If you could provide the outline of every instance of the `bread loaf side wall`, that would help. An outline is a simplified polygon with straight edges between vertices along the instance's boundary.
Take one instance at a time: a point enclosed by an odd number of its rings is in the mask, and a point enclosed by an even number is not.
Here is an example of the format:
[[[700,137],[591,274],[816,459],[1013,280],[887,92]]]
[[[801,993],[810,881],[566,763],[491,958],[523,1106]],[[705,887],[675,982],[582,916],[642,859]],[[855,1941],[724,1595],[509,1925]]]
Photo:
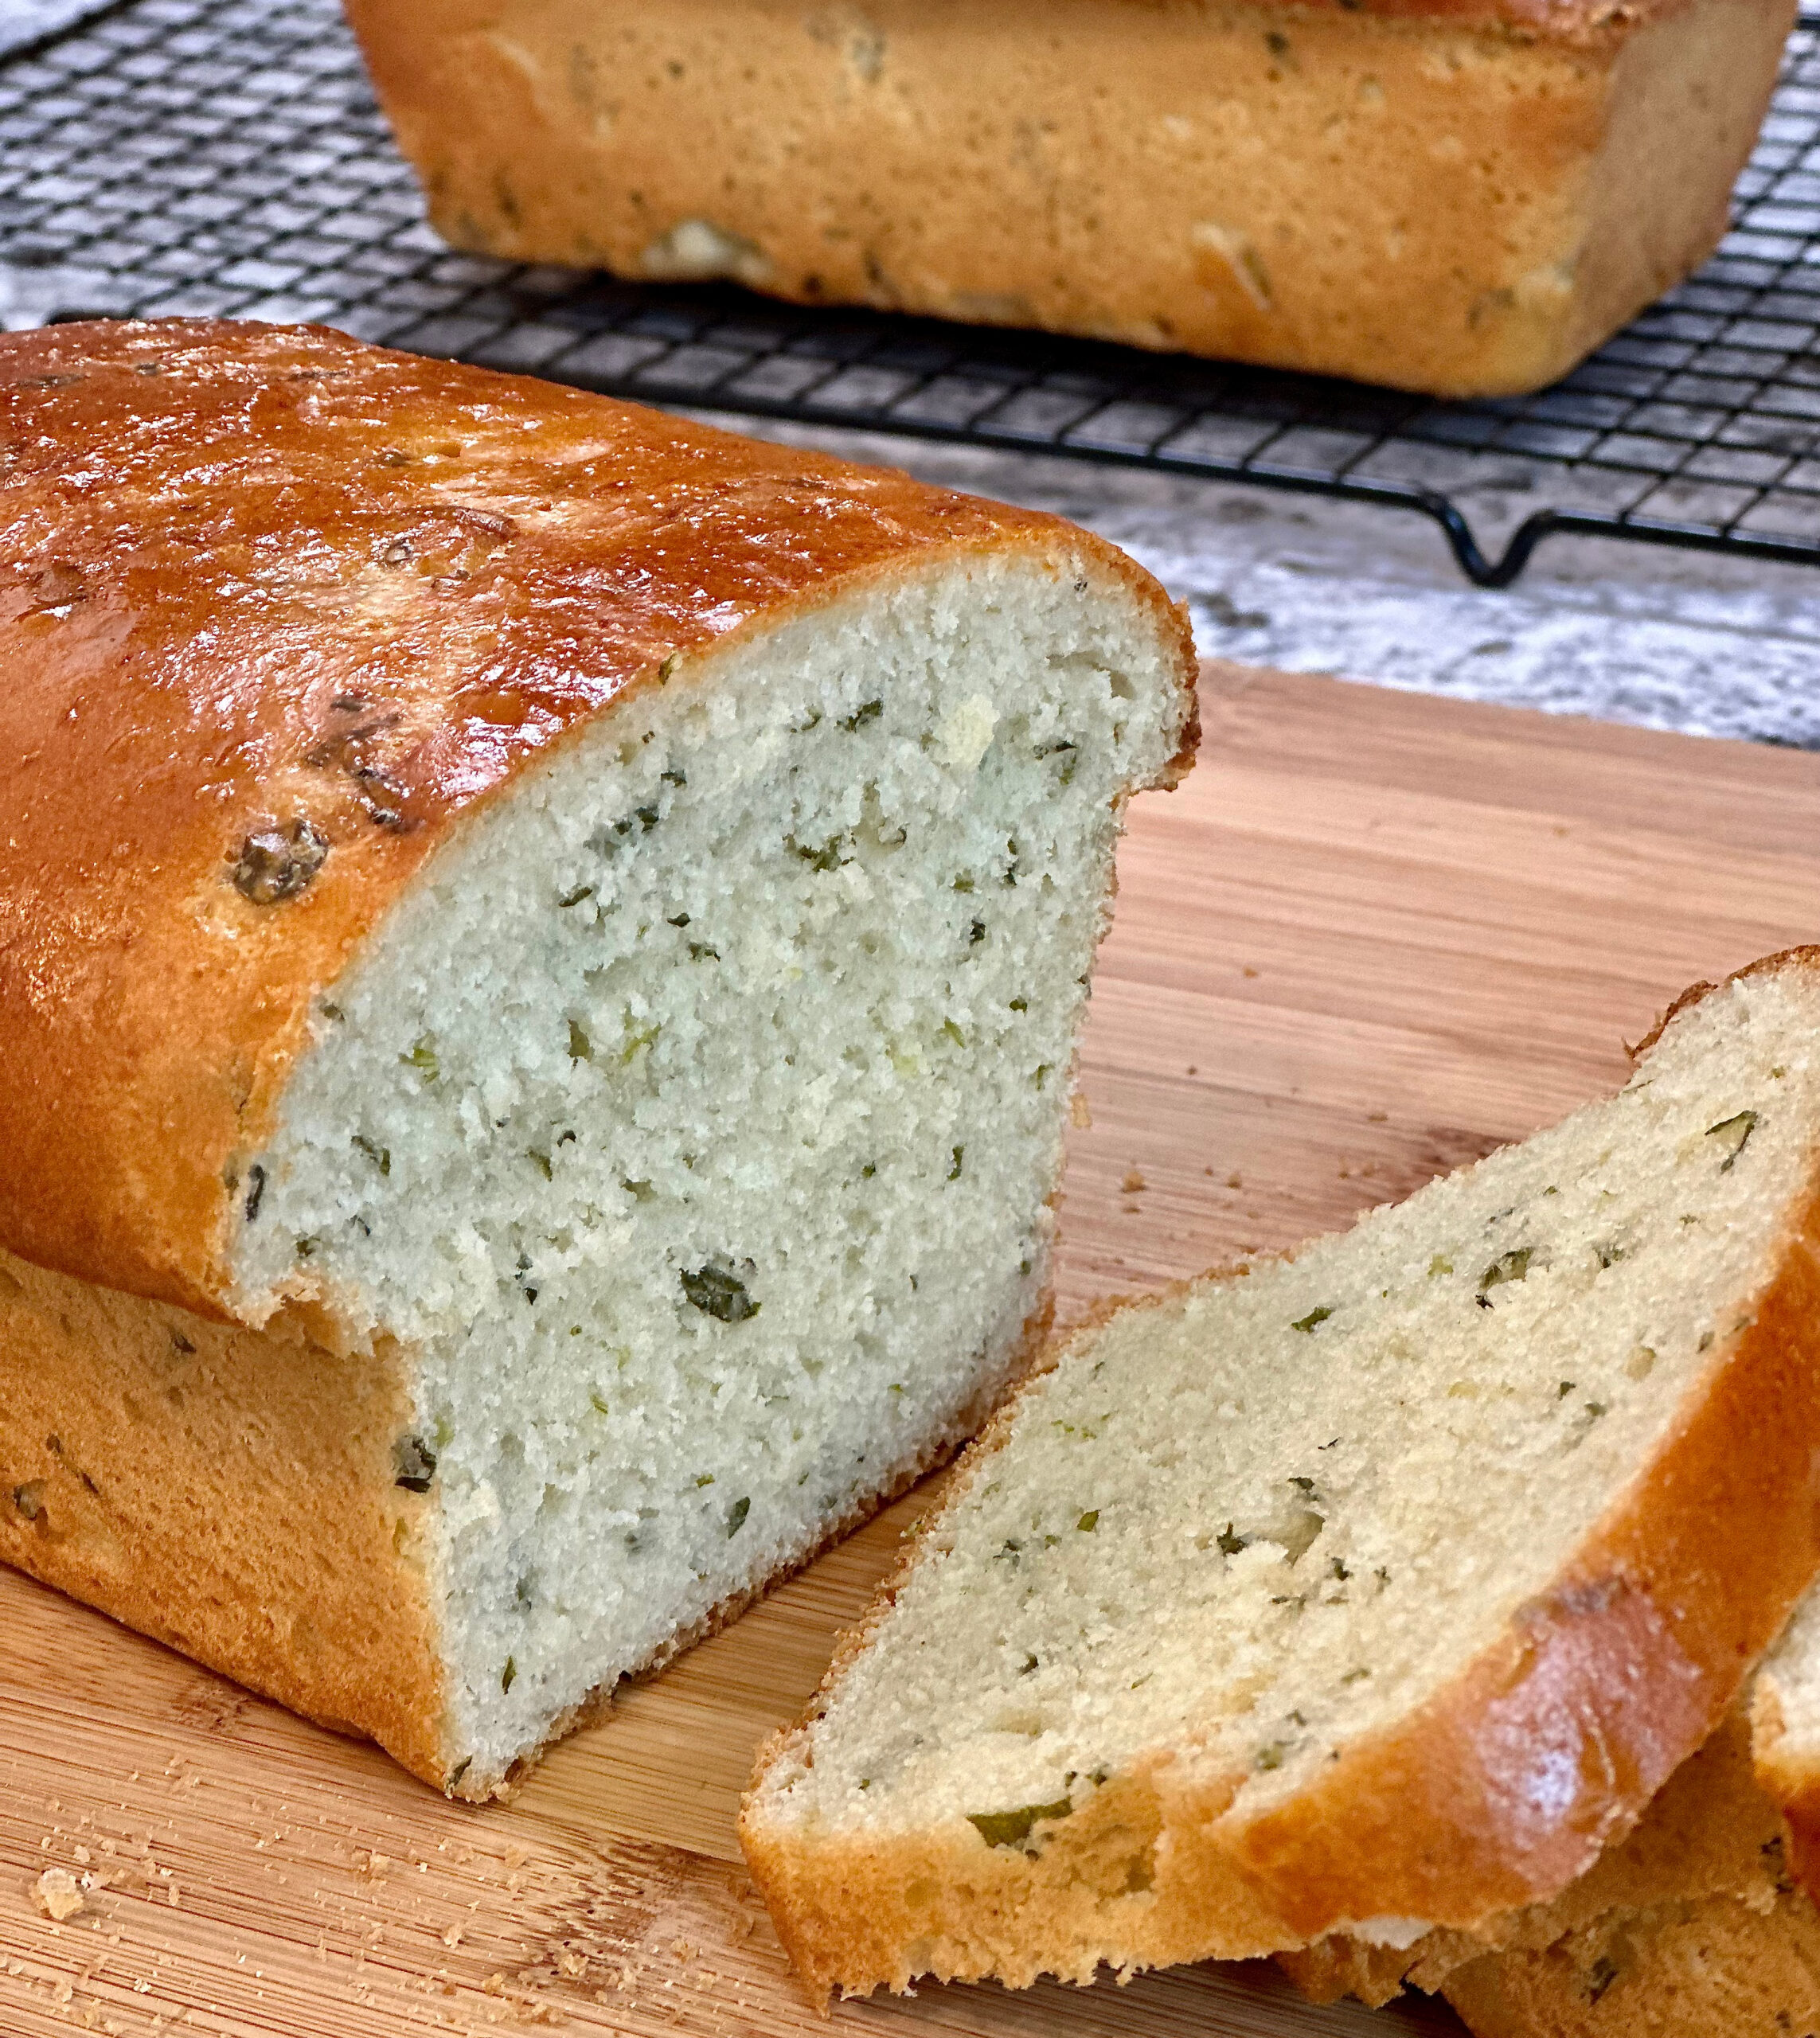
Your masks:
[[[1763,111],[1791,11],[1788,0],[1700,0],[1591,25],[1577,13],[1552,10],[1545,27],[1439,7],[1429,13],[1170,1],[1142,10],[1092,0],[896,1],[807,11],[779,0],[585,0],[582,2],[348,0],[386,107],[445,236],[473,250],[678,281],[724,278],[800,302],[855,302],[988,324],[1032,326],[1326,373],[1448,395],[1521,391],[1549,381],[1709,251]]]
[[[326,1726],[376,1739],[408,1769],[439,1787],[447,1772],[439,1661],[421,1550],[432,1498],[412,1485],[405,1361],[394,1348],[376,1356],[341,1353],[316,1341],[294,1314],[262,1333],[222,1327],[178,1309],[86,1285],[0,1253],[0,1558]]]
[[[1691,6],[1653,21],[1624,45],[1611,72],[1606,139],[1589,174],[1589,223],[1584,244],[1564,290],[1572,289],[1574,310],[1563,334],[1563,370],[1697,267],[1717,248],[1729,223],[1731,186],[1752,151],[1796,14],[1795,0],[1753,0],[1744,7]]]

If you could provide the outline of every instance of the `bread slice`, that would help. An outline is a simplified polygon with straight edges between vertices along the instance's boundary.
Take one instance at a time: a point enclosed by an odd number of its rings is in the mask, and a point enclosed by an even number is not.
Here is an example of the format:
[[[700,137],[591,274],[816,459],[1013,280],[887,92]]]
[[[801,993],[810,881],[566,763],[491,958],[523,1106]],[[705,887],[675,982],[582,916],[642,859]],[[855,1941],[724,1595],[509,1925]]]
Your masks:
[[[1477,2038],[1809,2038],[1820,2028],[1820,1914],[1787,1872],[1779,1813],[1752,1778],[1748,1711],[1739,1708],[1708,1746],[1679,1771],[1628,1839],[1553,1904],[1524,1915],[1504,1950],[1449,1965],[1435,1981]]]
[[[1811,1899],[1777,1872],[1773,1854],[1766,1854],[1759,1869],[1730,1892],[1674,1899],[1649,1910],[1615,1912],[1542,1951],[1492,1955],[1458,1971],[1443,1992],[1475,2038],[1814,2038],[1820,2026],[1820,1921]]]
[[[1820,1592],[1803,1601],[1759,1672],[1755,1688],[1753,1723],[1758,1781],[1781,1810],[1787,1826],[1790,1871],[1812,1896],[1820,1900]]]
[[[1625,1840],[1608,1848],[1589,1871],[1551,1900],[1488,1921],[1475,1932],[1443,1931],[1426,1935],[1404,1950],[1335,1936],[1276,1958],[1307,1999],[1322,2005],[1349,1995],[1378,2007],[1407,1988],[1456,1997],[1476,2030],[1628,2031],[1674,1996],[1681,2016],[1698,2007],[1711,2020],[1670,2028],[1717,2032],[1732,2029],[1720,2013],[1739,1970],[1777,1962],[1815,1939],[1813,1909],[1787,1874],[1779,1809],[1762,1789],[1753,1768],[1749,1696],[1667,1782]],[[1738,1957],[1717,1962],[1709,1984],[1668,1981],[1674,1959],[1666,1949],[1692,1928],[1701,1942],[1736,1949]],[[1807,1975],[1807,1997],[1783,1988],[1777,2006],[1810,1999],[1809,2016],[1820,2012],[1820,1966]],[[1619,1978],[1627,1985],[1602,2027],[1594,2013]],[[1538,2005],[1557,1997],[1559,2008],[1547,2013]]]
[[[1717,1724],[1814,1572],[1820,1404],[1820,1268],[1815,1257],[1820,1117],[1820,950],[1799,950],[1689,995],[1667,1016],[1620,1094],[1287,1259],[1201,1280],[1079,1329],[971,1452],[900,1575],[841,1653],[807,1717],[766,1751],[743,1809],[742,1842],[787,1947],[814,1989],[904,1987],[916,1974],[1031,1979],[1281,1950],[1337,1931],[1400,1943],[1551,1896],[1587,1869]]]
[[[1820,1918],[1814,1911],[1811,1836],[1784,1816],[1813,1773],[1801,1760],[1803,1718],[1820,1701],[1820,1592],[1809,1593],[1759,1669],[1748,1695],[1709,1743],[1675,1774],[1626,1840],[1553,1900],[1489,1922],[1474,1932],[1432,1932],[1403,1950],[1336,1935],[1277,1960],[1310,2001],[1325,2004],[1349,1994],[1376,2007],[1408,1988],[1447,1995],[1478,2038],[1707,2038],[1712,2032],[1773,2038],[1820,2031]]]
[[[1185,620],[1122,554],[1064,524],[540,384],[380,352],[329,332],[176,322],[67,326],[0,341],[0,1556],[314,1715],[373,1735],[432,1782],[482,1797],[619,1677],[654,1664],[903,1485],[974,1427],[1043,1324],[1070,1072],[1127,796],[1180,773],[1192,748],[1193,660]]]

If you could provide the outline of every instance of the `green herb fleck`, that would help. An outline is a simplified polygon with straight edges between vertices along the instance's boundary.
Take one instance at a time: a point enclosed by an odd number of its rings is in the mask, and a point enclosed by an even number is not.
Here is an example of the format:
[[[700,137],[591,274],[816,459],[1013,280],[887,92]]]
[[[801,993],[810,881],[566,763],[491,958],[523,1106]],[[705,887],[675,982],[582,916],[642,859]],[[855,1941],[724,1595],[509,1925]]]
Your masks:
[[[1291,1327],[1295,1331],[1306,1334],[1311,1334],[1318,1325],[1331,1318],[1334,1312],[1331,1306],[1322,1306],[1316,1308],[1302,1318],[1293,1322]]]
[[[624,1020],[625,1042],[620,1051],[619,1060],[622,1066],[629,1065],[641,1050],[647,1049],[654,1046],[662,1031],[662,1021],[654,1021],[646,1028],[641,1029],[635,1025],[629,1005],[626,1010]]]
[[[307,1259],[313,1256],[318,1249],[320,1241],[312,1235],[299,1236],[294,1241],[294,1251],[295,1257],[299,1259]]]
[[[1249,1539],[1235,1533],[1233,1523],[1228,1522],[1225,1528],[1217,1538],[1217,1547],[1225,1555],[1230,1556],[1237,1555],[1248,1546]]]
[[[963,873],[953,880],[952,889],[958,893],[971,893],[974,888],[974,880],[971,874]]]
[[[1726,1155],[1719,1171],[1728,1172],[1736,1164],[1759,1121],[1757,1112],[1747,1109],[1708,1128],[1705,1137],[1719,1139],[1726,1150]]]
[[[1268,1744],[1260,1749],[1255,1759],[1254,1767],[1261,1771],[1273,1771],[1281,1767],[1287,1743],[1277,1742]]]
[[[662,780],[678,787],[685,787],[687,783],[685,773],[679,767],[674,767],[665,771],[659,775]]]
[[[1501,1285],[1525,1281],[1533,1255],[1534,1247],[1526,1247],[1508,1251],[1494,1259],[1481,1275],[1476,1299],[1485,1306],[1490,1307],[1489,1290]]]
[[[538,1150],[528,1150],[528,1156],[546,1181],[553,1180],[553,1165],[549,1154]]]
[[[697,1270],[683,1269],[679,1278],[687,1300],[696,1309],[720,1322],[732,1324],[747,1321],[759,1314],[761,1305],[752,1300],[743,1282],[728,1269],[709,1263]]]
[[[591,1391],[589,1399],[592,1405],[597,1412],[603,1417],[608,1417],[611,1414],[609,1405],[598,1392]]]
[[[855,732],[861,725],[881,717],[882,712],[882,699],[873,699],[861,705],[851,716],[842,719],[840,726],[848,732]]]
[[[986,924],[982,920],[975,919],[971,923],[969,937],[969,945],[977,945],[986,939]]]
[[[844,861],[839,852],[843,837],[838,833],[831,837],[819,848],[800,842],[793,834],[786,836],[785,843],[793,853],[817,871],[827,872],[840,867]]]
[[[391,1158],[389,1150],[379,1146],[365,1135],[357,1134],[352,1136],[351,1143],[375,1165],[382,1177],[389,1177]]]
[[[1343,1686],[1348,1686],[1370,1678],[1372,1673],[1369,1668],[1359,1668],[1345,1673],[1340,1681]]]
[[[1439,1255],[1436,1255],[1431,1259],[1427,1269],[1427,1278],[1433,1279],[1451,1274],[1454,1271],[1453,1264],[1450,1260]]]
[[[578,887],[559,898],[557,904],[560,909],[569,909],[595,895],[596,887],[585,884]]]
[[[1564,1400],[1575,1389],[1576,1383],[1569,1380],[1563,1380],[1558,1384],[1557,1392],[1557,1399]]]
[[[750,1497],[743,1497],[736,1501],[729,1510],[727,1521],[726,1535],[728,1540],[735,1536],[744,1525],[749,1514],[751,1505]]]
[[[942,1030],[957,1046],[966,1047],[966,1040],[963,1030],[951,1017],[944,1017]]]
[[[517,1667],[514,1656],[509,1655],[502,1676],[501,1685],[502,1692],[509,1693],[517,1677]]]
[[[690,942],[688,946],[691,958],[698,961],[710,959],[719,960],[719,951],[714,947],[705,943]]]
[[[715,1483],[715,1476],[711,1474],[697,1474],[694,1482],[698,1489],[710,1486]]]
[[[1010,1810],[982,1814],[967,1814],[967,1819],[989,1847],[1021,1847],[1028,1839],[1037,1824],[1066,1818],[1072,1810],[1072,1800],[1066,1797],[1049,1803],[1028,1805]]]
[[[1076,1526],[1079,1532],[1092,1532],[1096,1530],[1099,1512],[1096,1509],[1083,1513],[1077,1521]]]
[[[639,1202],[646,1202],[654,1200],[655,1192],[650,1180],[635,1180],[622,1178],[620,1184],[621,1188],[631,1195]]]
[[[568,1023],[568,1051],[572,1061],[592,1060],[593,1052],[592,1042],[585,1029],[580,1021],[572,1017]]]
[[[1028,1001],[1021,997],[1010,1001],[1009,1009],[1021,1013],[1028,1011]]]
[[[420,1436],[408,1435],[397,1439],[393,1453],[396,1486],[421,1494],[428,1492],[439,1462],[436,1454]]]
[[[439,1064],[434,1036],[426,1033],[419,1037],[408,1052],[400,1056],[400,1061],[421,1073],[428,1081],[434,1082],[439,1078]]]
[[[959,1179],[962,1174],[965,1149],[964,1145],[955,1145],[951,1150],[951,1165],[946,1179],[951,1181]]]

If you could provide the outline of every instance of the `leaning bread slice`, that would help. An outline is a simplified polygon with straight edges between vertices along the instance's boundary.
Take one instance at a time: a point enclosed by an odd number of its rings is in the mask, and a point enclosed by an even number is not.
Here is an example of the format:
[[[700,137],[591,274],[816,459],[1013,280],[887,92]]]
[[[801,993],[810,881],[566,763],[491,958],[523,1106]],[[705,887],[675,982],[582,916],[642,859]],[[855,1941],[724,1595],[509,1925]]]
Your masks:
[[[919,1973],[1007,1980],[1279,1950],[1337,1931],[1405,1941],[1549,1897],[1585,1870],[1716,1725],[1814,1572],[1820,1407],[1820,1265],[1815,1257],[1820,1083],[1820,951],[1803,950],[1681,1000],[1619,1095],[1287,1259],[1194,1283],[1078,1331],[975,1447],[900,1576],[839,1657],[806,1720],[767,1750],[742,1814],[746,1853],[794,1958],[814,1988],[904,1987]]]
[[[1820,1901],[1820,1591],[1804,1600],[1762,1666],[1754,1690],[1753,1737],[1757,1775],[1761,1786],[1780,1809],[1787,1825],[1791,1872]]]
[[[1609,1847],[1590,1870],[1551,1900],[1488,1921],[1474,1932],[1443,1930],[1426,1935],[1404,1950],[1336,1936],[1276,1958],[1307,1999],[1322,2005],[1349,1995],[1377,2007],[1406,1989],[1447,1994],[1492,2029],[1528,2029],[1519,2007],[1560,1997],[1566,2030],[1598,2029],[1593,2015],[1605,1993],[1623,1978],[1634,2017],[1659,1994],[1670,1945],[1691,1922],[1705,1940],[1732,1949],[1753,1970],[1817,1941],[1811,1903],[1799,1899],[1785,1870],[1780,1814],[1753,1774],[1750,1699],[1746,1696],[1707,1743],[1681,1766],[1624,1840]],[[1691,2001],[1715,2012],[1734,1981],[1739,1959],[1721,1962]],[[1820,2009],[1820,1967],[1806,1977],[1810,2010]],[[1686,2024],[1689,2031],[1729,2029],[1716,2014],[1708,2024]]]
[[[1739,1708],[1706,1747],[1682,1767],[1630,1837],[1560,1899],[1514,1920],[1506,1946],[1470,1959],[1448,1958],[1444,1974],[1411,1978],[1440,1989],[1477,2038],[1806,2038],[1820,2028],[1820,1920],[1811,1897],[1789,1874],[1778,1810],[1753,1779],[1748,1708]]]
[[[1479,2038],[1705,2037],[1713,2033],[1771,2038],[1820,2028],[1820,1922],[1801,1862],[1801,1834],[1791,1850],[1780,1800],[1791,1796],[1787,1766],[1801,1747],[1804,1713],[1820,1702],[1820,1591],[1810,1591],[1762,1665],[1749,1692],[1709,1743],[1677,1770],[1629,1835],[1552,1900],[1489,1921],[1475,1932],[1439,1930],[1401,1950],[1336,1935],[1277,1958],[1303,1994],[1320,2004],[1349,1994],[1376,2007],[1406,1988],[1445,1994]]]
[[[1185,620],[1122,554],[1060,522],[541,384],[380,351],[326,331],[178,322],[64,326],[0,344],[0,1556],[303,1710],[372,1735],[431,1781],[482,1797],[619,1677],[659,1661],[971,1433],[1042,1323],[1071,1066],[1126,797],[1186,764],[1195,673]]]

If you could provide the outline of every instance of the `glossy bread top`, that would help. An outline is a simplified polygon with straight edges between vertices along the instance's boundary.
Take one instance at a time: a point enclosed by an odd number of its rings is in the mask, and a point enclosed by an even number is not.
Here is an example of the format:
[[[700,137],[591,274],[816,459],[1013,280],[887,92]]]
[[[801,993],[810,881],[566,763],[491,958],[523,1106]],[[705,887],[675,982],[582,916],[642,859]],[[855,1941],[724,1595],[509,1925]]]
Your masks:
[[[0,1243],[55,1269],[201,1310],[222,1310],[228,1218],[245,1158],[263,1143],[314,992],[330,982],[453,821],[576,724],[747,626],[814,607],[857,580],[937,556],[1007,549],[1088,556],[1154,606],[1193,677],[1188,631],[1154,584],[1111,549],[1054,520],[919,485],[902,474],[764,445],[555,385],[380,350],[322,330],[172,321],[72,325],[0,340]]]

